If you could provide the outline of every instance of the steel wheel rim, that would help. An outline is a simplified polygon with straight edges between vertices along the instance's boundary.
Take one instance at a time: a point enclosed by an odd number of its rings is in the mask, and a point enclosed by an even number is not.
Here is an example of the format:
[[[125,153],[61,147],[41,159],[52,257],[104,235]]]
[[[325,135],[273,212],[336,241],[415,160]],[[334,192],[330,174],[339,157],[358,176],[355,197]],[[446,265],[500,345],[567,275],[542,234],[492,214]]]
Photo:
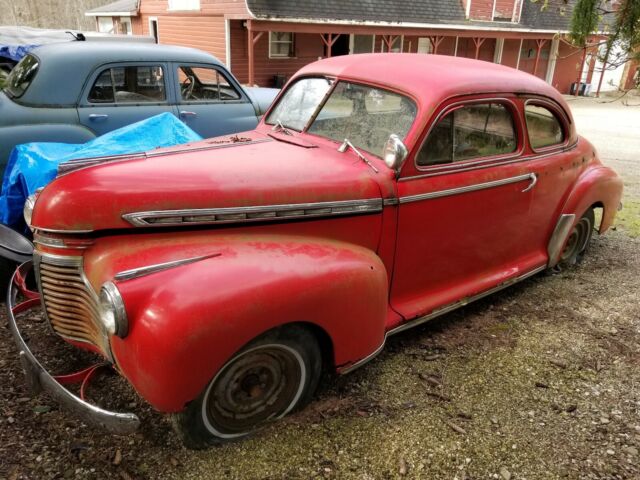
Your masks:
[[[303,391],[306,380],[306,369],[303,359],[297,351],[285,345],[273,344],[256,347],[241,353],[224,366],[207,388],[202,404],[202,416],[205,427],[212,433],[221,438],[237,438],[248,434],[260,424],[286,415],[297,403]]]
[[[591,228],[591,223],[589,219],[583,216],[573,229],[567,241],[564,249],[559,260],[564,261],[574,259],[586,248],[589,237],[589,233]]]

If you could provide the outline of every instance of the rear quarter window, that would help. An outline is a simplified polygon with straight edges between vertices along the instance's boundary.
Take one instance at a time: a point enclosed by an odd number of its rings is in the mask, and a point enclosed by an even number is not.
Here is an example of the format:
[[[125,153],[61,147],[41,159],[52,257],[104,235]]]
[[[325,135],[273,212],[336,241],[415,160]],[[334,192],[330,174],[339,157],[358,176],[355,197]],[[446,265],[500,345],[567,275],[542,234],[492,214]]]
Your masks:
[[[16,98],[21,97],[26,91],[35,77],[39,66],[37,58],[32,55],[27,55],[15,66],[8,77],[5,89],[11,97]]]
[[[536,104],[527,104],[525,108],[525,114],[530,144],[534,150],[563,144],[566,137],[562,124],[554,112],[546,107]]]

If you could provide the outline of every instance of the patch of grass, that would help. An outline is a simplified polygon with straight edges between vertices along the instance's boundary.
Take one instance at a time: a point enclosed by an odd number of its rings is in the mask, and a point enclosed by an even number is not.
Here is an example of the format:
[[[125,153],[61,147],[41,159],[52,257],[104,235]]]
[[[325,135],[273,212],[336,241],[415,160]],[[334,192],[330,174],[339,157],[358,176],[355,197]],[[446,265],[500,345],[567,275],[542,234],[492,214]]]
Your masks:
[[[620,227],[630,236],[635,238],[640,237],[640,201],[636,200],[623,201],[623,209],[617,213],[615,224]]]

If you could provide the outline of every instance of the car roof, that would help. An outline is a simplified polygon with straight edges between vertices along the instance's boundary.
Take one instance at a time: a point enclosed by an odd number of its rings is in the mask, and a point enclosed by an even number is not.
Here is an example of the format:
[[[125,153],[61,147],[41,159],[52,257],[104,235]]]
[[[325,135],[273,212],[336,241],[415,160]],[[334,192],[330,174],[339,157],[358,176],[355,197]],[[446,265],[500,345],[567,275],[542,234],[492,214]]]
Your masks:
[[[404,53],[378,53],[340,56],[321,60],[303,67],[296,75],[306,75],[321,74],[358,81],[375,83],[408,93],[419,101],[425,107],[434,107],[444,99],[460,95],[492,93],[524,93],[546,96],[556,101],[570,114],[569,109],[560,93],[553,87],[537,77],[512,68],[490,62],[443,55]]]
[[[35,48],[31,53],[39,59],[38,71],[32,83],[19,101],[23,103],[42,106],[67,106],[75,104],[87,78],[95,68],[105,64],[119,62],[160,62],[173,61],[222,65],[220,61],[208,53],[192,48],[147,43],[107,42],[91,42],[77,41],[51,44]]]

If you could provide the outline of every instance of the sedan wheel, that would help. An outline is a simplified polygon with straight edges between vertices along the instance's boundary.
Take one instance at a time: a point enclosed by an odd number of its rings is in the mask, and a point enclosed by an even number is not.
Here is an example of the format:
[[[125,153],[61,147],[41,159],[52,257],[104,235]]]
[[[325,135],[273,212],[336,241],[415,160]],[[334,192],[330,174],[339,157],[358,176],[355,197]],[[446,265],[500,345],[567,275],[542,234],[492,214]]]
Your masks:
[[[268,422],[282,417],[294,409],[303,406],[311,397],[318,383],[321,367],[321,358],[319,346],[313,335],[305,329],[295,326],[268,333],[253,341],[227,362],[208,385],[201,396],[174,418],[174,425],[187,447],[200,448],[245,436]]]
[[[595,218],[593,209],[589,208],[580,219],[571,232],[560,257],[560,265],[566,266],[574,264],[580,261],[586,252],[593,233]]]

